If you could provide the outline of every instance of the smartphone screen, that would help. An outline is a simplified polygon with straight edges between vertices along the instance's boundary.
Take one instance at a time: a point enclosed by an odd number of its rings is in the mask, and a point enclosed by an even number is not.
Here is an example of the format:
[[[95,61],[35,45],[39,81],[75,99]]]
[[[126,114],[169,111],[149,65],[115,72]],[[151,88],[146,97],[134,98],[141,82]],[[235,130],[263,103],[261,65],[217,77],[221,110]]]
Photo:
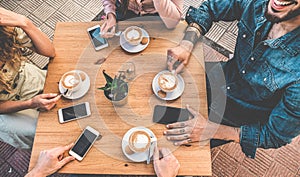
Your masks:
[[[80,104],[65,108],[62,108],[61,111],[63,121],[61,122],[64,122],[71,121],[71,120],[80,118],[88,116],[91,113],[89,112],[91,111],[87,110],[89,106],[85,105],[88,103],[83,103],[81,104]]]
[[[94,46],[97,50],[105,47],[108,46],[107,40],[106,39],[101,37],[100,34],[100,27],[99,27],[92,29],[88,31],[88,32],[90,36]]]
[[[83,133],[81,135],[76,143],[71,150],[81,157],[84,157],[87,152],[90,148],[93,143],[97,137],[97,135],[87,129],[85,129]]]
[[[189,111],[186,109],[164,106],[158,105],[154,107],[153,122],[164,124],[168,124],[178,122],[185,121],[189,119]]]

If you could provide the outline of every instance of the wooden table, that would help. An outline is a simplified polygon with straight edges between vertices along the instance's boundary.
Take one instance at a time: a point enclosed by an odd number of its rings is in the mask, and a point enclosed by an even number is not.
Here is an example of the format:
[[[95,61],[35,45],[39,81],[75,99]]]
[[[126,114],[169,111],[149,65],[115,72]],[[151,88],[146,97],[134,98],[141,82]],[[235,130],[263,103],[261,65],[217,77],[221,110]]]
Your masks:
[[[172,101],[164,101],[157,98],[152,91],[151,84],[154,77],[158,72],[166,68],[166,57],[167,49],[176,45],[182,39],[186,25],[183,21],[173,30],[167,30],[160,20],[147,22],[143,21],[128,21],[119,23],[119,30],[123,30],[129,26],[134,25],[144,27],[151,37],[149,46],[142,52],[135,54],[126,53],[120,46],[118,37],[109,40],[109,48],[96,52],[91,45],[86,29],[100,22],[76,23],[57,23],[54,38],[54,43],[57,56],[50,62],[45,87],[45,93],[58,92],[58,83],[62,74],[70,70],[77,69],[87,72],[91,81],[90,89],[84,97],[76,100],[70,100],[62,98],[54,109],[48,112],[41,112],[38,121],[29,169],[33,168],[36,163],[40,151],[74,142],[85,127],[89,125],[101,132],[103,138],[96,143],[82,162],[74,161],[68,164],[58,172],[63,173],[95,174],[146,175],[154,175],[153,164],[130,162],[123,154],[121,148],[121,141],[124,134],[131,128],[137,126],[144,126],[152,130],[158,139],[158,147],[169,147],[182,165],[178,175],[211,176],[211,157],[209,144],[201,145],[194,143],[189,146],[176,147],[163,136],[163,131],[167,129],[162,125],[152,123],[153,108],[156,104],[180,107],[184,107],[188,104],[201,113],[207,118],[207,108],[204,66],[202,44],[198,44],[188,66],[181,75],[185,82],[185,90],[181,97]],[[121,107],[116,107],[109,101],[105,97],[102,90],[96,89],[106,85],[101,70],[105,69],[108,74],[115,75],[123,63],[128,61],[134,62],[136,69],[136,78],[129,83],[129,92],[128,103]],[[87,118],[63,124],[58,123],[57,109],[86,101],[90,102],[92,115]],[[98,60],[103,58],[107,59],[102,65],[96,64]]]

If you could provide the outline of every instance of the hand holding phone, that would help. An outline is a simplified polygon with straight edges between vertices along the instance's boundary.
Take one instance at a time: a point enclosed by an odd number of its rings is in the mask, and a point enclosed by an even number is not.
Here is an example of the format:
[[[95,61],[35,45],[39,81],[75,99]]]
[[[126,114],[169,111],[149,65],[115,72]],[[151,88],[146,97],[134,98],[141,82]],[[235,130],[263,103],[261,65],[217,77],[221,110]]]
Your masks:
[[[82,103],[75,105],[59,109],[58,112],[59,122],[62,123],[68,122],[74,120],[75,120],[86,117],[91,115],[90,107],[88,102],[83,102],[85,103]]]
[[[154,109],[153,120],[155,123],[167,124],[189,120],[189,111],[186,109],[179,108],[166,106],[158,105],[156,105]]]
[[[102,48],[108,47],[108,43],[106,39],[101,37],[100,33],[101,31],[100,25],[96,25],[96,26],[91,27],[87,29],[89,36],[93,45],[96,51],[97,50],[104,49]]]
[[[91,127],[89,126],[87,126],[76,141],[75,144],[69,152],[69,154],[76,158],[78,161],[82,161],[85,156],[92,146],[100,134],[100,133]]]

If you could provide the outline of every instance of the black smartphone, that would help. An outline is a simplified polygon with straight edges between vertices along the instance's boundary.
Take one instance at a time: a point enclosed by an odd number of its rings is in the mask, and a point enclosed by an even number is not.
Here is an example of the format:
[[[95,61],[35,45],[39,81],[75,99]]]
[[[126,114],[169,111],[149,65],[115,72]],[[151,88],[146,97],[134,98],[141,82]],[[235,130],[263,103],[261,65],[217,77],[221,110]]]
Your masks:
[[[98,137],[99,136],[101,136],[99,132],[91,127],[89,126],[87,126],[81,134],[75,143],[75,144],[69,152],[69,154],[76,158],[77,160],[81,161],[85,156],[94,143]]]
[[[88,102],[83,102],[85,103],[82,103],[75,105],[59,109],[58,112],[59,122],[62,123],[68,122],[74,120],[75,120],[86,117],[91,115],[90,107]]]
[[[173,107],[158,105],[156,105],[154,109],[153,120],[155,123],[167,124],[189,120],[189,111],[186,109]]]

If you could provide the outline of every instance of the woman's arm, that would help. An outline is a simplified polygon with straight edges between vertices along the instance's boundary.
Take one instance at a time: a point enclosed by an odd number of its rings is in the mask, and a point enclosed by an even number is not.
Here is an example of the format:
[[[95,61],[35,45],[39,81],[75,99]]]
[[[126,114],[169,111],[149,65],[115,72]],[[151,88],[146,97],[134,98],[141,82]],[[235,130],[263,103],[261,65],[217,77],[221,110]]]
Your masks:
[[[182,15],[183,5],[183,0],[153,0],[154,6],[157,11],[165,24],[167,28],[172,29],[170,28],[175,28],[177,24],[178,24],[180,20]]]
[[[18,27],[24,30],[24,31],[32,41],[33,44],[35,48],[35,51],[40,54],[49,57],[54,57],[55,55],[55,51],[54,47],[48,37],[32,23],[29,19],[24,16],[5,9],[4,8],[0,8],[0,26],[5,26]]]
[[[27,109],[33,109],[38,108],[44,110],[49,110],[53,108],[58,100],[59,100],[61,96],[56,94],[51,93],[49,94],[41,94],[36,96],[31,99],[24,101],[0,101],[0,114],[3,114],[16,112]]]
[[[107,16],[109,13],[113,13],[111,14],[116,15],[116,10],[115,1],[117,0],[102,0],[103,5],[104,9],[104,12]]]

